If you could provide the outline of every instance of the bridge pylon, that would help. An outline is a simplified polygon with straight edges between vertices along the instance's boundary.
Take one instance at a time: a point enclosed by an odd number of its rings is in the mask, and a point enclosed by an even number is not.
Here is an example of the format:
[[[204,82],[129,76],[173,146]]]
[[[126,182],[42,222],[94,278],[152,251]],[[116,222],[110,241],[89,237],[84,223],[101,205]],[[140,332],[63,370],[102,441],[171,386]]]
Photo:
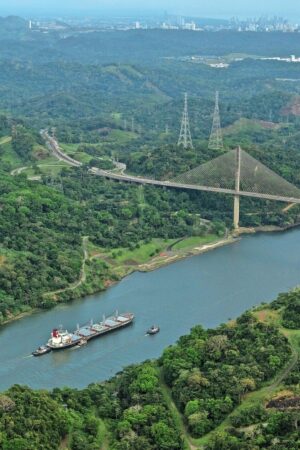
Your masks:
[[[235,229],[238,230],[239,228],[240,205],[240,191],[241,169],[241,147],[239,146],[236,150],[236,159],[235,180],[235,185],[234,206],[234,211],[233,224]]]

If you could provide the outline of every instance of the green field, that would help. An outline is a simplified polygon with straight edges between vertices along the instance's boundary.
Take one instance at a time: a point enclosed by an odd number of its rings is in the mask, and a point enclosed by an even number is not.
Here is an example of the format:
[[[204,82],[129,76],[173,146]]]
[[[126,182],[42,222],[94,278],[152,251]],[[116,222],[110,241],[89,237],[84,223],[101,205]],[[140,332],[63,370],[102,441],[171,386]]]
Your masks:
[[[133,250],[125,249],[115,249],[112,253],[111,251],[111,256],[117,255],[114,258],[117,263],[123,263],[127,261],[131,261],[137,264],[142,264],[150,260],[153,256],[157,255],[161,252],[166,251],[167,247],[172,244],[175,240],[166,240],[154,239],[149,243],[145,244],[141,244],[140,247]]]
[[[129,142],[137,137],[136,133],[131,132],[129,131],[125,131],[117,129],[115,129],[111,131],[108,137],[108,140],[111,141],[121,144],[125,144],[125,143]]]
[[[220,240],[220,236],[215,235],[213,234],[209,234],[211,235],[203,236],[195,236],[184,239],[177,243],[172,247],[172,250],[176,251],[177,250],[185,250],[199,246],[212,243],[217,241]]]
[[[11,165],[11,169],[13,169],[22,165],[22,162],[20,158],[13,149],[11,145],[11,138],[10,136],[6,136],[0,139],[0,151],[1,159],[2,163]]]
[[[102,255],[104,259],[108,259],[115,261],[113,265],[133,265],[145,264],[155,257],[160,256],[161,252],[165,257],[167,252],[168,256],[183,255],[188,251],[194,249],[195,247],[219,241],[220,237],[213,235],[209,235],[202,237],[197,236],[183,239],[178,242],[178,239],[154,239],[147,243],[140,243],[138,247],[133,249],[123,248],[116,248],[108,252],[103,249],[94,246],[90,243],[88,249],[91,255],[92,254]]]

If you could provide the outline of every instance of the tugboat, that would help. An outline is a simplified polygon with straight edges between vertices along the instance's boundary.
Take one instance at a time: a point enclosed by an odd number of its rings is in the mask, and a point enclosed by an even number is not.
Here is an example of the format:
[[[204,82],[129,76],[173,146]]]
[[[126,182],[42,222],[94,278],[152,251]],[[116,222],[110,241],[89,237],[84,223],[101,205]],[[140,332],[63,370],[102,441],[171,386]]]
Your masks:
[[[147,334],[149,335],[153,335],[157,334],[160,330],[159,326],[152,325],[150,329],[147,330]]]
[[[51,348],[45,345],[43,346],[41,346],[36,350],[32,352],[32,355],[36,357],[39,356],[41,356],[50,352],[51,352]]]

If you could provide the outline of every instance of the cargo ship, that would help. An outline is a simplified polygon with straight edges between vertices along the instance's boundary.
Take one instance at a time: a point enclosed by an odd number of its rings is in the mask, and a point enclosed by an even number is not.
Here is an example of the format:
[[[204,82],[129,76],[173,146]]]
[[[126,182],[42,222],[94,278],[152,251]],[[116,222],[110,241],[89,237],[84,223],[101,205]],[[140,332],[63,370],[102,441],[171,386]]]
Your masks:
[[[114,316],[111,316],[107,318],[103,317],[103,321],[99,323],[93,324],[92,322],[88,325],[81,327],[78,326],[75,332],[76,336],[80,337],[80,339],[88,341],[94,338],[107,333],[126,326],[132,323],[134,319],[134,313],[125,313],[119,315],[117,311]]]
[[[102,322],[93,324],[93,322],[87,325],[80,327],[78,324],[76,331],[70,333],[66,330],[54,329],[51,334],[51,337],[46,345],[53,350],[59,350],[69,348],[78,345],[83,345],[92,339],[129,325],[134,321],[134,313],[126,313],[120,314],[116,311],[115,315],[105,318],[104,316]]]

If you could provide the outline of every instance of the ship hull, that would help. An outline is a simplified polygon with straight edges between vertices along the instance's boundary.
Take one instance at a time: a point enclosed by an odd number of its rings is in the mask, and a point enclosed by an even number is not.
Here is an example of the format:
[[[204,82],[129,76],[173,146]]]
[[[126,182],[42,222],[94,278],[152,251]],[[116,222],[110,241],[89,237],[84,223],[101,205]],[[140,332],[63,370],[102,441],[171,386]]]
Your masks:
[[[73,347],[79,344],[80,342],[80,340],[70,343],[61,345],[62,346],[53,346],[53,345],[49,343],[47,344],[50,349],[54,351],[64,350],[65,349]]]

